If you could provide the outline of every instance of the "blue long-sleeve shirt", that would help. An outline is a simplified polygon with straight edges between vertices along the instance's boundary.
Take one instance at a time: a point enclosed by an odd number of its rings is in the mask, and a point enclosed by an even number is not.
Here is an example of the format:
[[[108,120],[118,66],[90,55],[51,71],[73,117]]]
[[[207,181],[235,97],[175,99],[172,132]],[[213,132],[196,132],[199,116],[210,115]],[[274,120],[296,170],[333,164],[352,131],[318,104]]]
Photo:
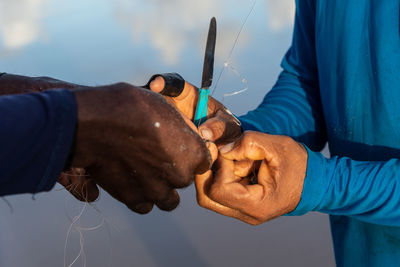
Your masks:
[[[301,200],[297,208],[291,214],[303,214],[309,211],[318,211],[330,214],[331,227],[337,266],[400,266],[400,41],[400,0],[297,0],[296,5],[296,17],[292,45],[282,61],[283,70],[276,84],[257,109],[240,118],[243,128],[277,134],[289,135],[308,146],[308,166]],[[332,158],[327,159],[317,152],[328,142]]]
[[[50,190],[56,182],[63,169],[73,142],[77,119],[77,109],[74,94],[70,91],[63,89],[29,94],[0,96],[0,196],[23,193],[36,193]]]

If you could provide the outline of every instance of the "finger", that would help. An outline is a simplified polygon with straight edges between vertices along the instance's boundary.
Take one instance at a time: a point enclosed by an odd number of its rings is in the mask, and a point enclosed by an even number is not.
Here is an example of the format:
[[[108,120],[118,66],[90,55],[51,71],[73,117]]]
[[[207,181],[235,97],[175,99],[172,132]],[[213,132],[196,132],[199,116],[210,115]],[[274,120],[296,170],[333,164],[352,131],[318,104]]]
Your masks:
[[[236,176],[243,177],[247,177],[251,175],[254,175],[256,171],[255,166],[255,161],[247,159],[246,160],[240,161],[235,162],[234,167],[234,175]]]
[[[199,131],[201,136],[206,140],[215,142],[217,140],[222,138],[224,134],[226,127],[226,125],[224,121],[223,121],[217,116],[218,117],[211,118],[207,120],[202,124],[199,127]]]
[[[215,115],[215,117],[209,119],[199,126],[199,130],[200,134],[204,139],[215,142],[222,143],[226,143],[231,142],[237,139],[241,134],[241,127],[239,122],[234,116],[227,113],[225,109],[223,110],[218,110]]]
[[[163,77],[161,76],[159,76],[154,79],[154,80],[150,82],[150,89],[154,92],[159,93],[164,89],[165,85],[165,81]]]
[[[183,91],[182,91],[180,95],[173,98],[176,107],[181,111],[191,120],[195,119],[194,118],[195,113],[199,96],[199,92],[198,88],[187,82],[185,82]]]
[[[164,96],[168,96],[167,100],[171,103],[181,112],[187,117],[191,120],[193,120],[195,113],[199,96],[199,92],[198,88],[189,83],[178,77],[174,76],[176,74],[162,74],[162,76],[156,76],[153,81],[150,82],[150,89],[155,92],[163,94]],[[215,103],[210,99],[208,109],[208,114],[214,113],[215,107]]]
[[[132,205],[127,205],[128,208],[133,211],[140,214],[146,214],[150,212],[153,208],[154,204],[150,202],[142,202],[144,203],[140,203]]]
[[[235,176],[234,172],[235,170],[235,162],[231,160],[228,160],[222,157],[218,157],[216,164],[216,169],[215,174],[213,180],[213,185],[218,184],[229,184],[235,182],[241,181],[241,177]]]
[[[202,207],[213,211],[222,215],[238,219],[249,224],[256,225],[260,224],[260,221],[245,214],[216,202],[209,197],[207,193],[208,190],[212,181],[212,173],[213,172],[209,171],[201,175],[197,175],[196,178],[195,183],[197,194],[196,193],[198,203]]]
[[[140,178],[140,183],[144,197],[148,200],[155,203],[160,202],[167,199],[170,196],[171,192],[171,186],[167,181],[166,179],[158,177],[138,177],[139,180]]]
[[[232,160],[240,161],[248,159],[253,160],[261,160],[265,159],[265,152],[262,146],[256,140],[252,140],[252,136],[248,137],[243,137],[239,140],[235,142],[230,143],[224,146],[220,150],[221,156],[227,159]]]
[[[167,73],[163,74],[157,74],[151,77],[148,86],[152,91],[159,93],[163,95],[172,97],[176,97],[180,96],[184,89],[185,84],[185,80],[177,73]]]
[[[198,129],[191,119],[188,118],[183,112],[178,109],[177,110],[180,114],[187,125],[195,132],[199,134]]]
[[[206,142],[206,145],[210,153],[212,161],[212,165],[216,161],[218,157],[218,152],[219,154],[218,150],[217,145],[216,147],[215,143],[211,142]]]
[[[249,213],[260,201],[264,195],[263,186],[257,184],[252,186],[248,183],[243,183],[243,179],[241,177],[234,175],[234,169],[235,167],[233,161],[227,160],[221,157],[218,160],[218,169],[214,177],[214,181],[211,185],[209,193],[209,197],[213,200],[223,205],[239,211],[247,215],[253,216],[255,215]]]
[[[154,203],[145,198],[143,193],[144,191],[137,178],[131,173],[129,173],[122,163],[118,161],[113,162],[111,161],[105,166],[95,166],[88,168],[88,172],[91,178],[92,178],[105,190],[113,197],[126,205],[131,210],[138,213],[143,214],[150,212],[152,210]]]
[[[170,190],[166,198],[162,200],[156,202],[157,207],[161,210],[167,211],[171,211],[173,210],[179,205],[180,199],[179,195],[176,190]]]
[[[99,194],[99,190],[96,184],[92,179],[88,178],[83,168],[73,168],[67,172],[62,173],[57,181],[62,185],[76,198],[81,201],[88,202],[93,202],[98,198]]]

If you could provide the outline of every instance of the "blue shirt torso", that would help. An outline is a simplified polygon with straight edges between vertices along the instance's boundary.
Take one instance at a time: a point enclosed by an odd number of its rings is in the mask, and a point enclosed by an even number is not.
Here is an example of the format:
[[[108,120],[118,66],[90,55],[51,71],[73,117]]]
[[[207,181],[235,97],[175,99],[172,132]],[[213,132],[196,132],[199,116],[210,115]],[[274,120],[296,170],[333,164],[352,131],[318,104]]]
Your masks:
[[[359,1],[355,0],[339,1],[333,1],[326,0],[316,2],[315,32],[316,56],[322,105],[327,131],[330,150],[333,155],[344,155],[359,160],[384,160],[400,156],[400,110],[400,18],[399,14],[400,8],[399,1],[393,0],[377,0]]]
[[[322,106],[325,120],[330,151],[332,155],[347,156],[356,160],[381,161],[400,157],[400,30],[399,1],[391,0],[355,1],[357,0],[337,1],[316,1],[315,33],[317,62]],[[345,216],[331,216],[331,225],[337,263],[341,266],[400,266],[400,228],[367,223]]]
[[[240,118],[244,129],[291,136],[314,150],[320,150],[327,141],[333,158],[328,161],[310,150],[307,172],[301,202],[293,214],[301,214],[313,210],[330,214],[336,261],[338,266],[400,266],[400,160],[400,73],[400,1],[396,0],[298,0],[296,7],[296,19],[292,45],[282,63],[283,70],[276,84],[257,109]]]

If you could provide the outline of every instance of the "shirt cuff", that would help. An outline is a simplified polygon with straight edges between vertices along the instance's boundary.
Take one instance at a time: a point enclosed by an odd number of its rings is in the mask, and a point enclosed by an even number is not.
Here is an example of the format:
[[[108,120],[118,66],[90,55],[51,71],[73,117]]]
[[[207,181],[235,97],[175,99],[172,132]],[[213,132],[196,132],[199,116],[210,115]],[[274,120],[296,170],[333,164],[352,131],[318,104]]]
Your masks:
[[[51,90],[41,93],[48,95],[52,100],[56,109],[56,114],[58,115],[57,124],[57,130],[56,132],[57,136],[45,171],[42,179],[35,191],[38,192],[47,191],[51,190],[54,186],[64,168],[66,162],[68,158],[72,145],[74,141],[77,122],[77,105],[74,93],[66,89],[60,89],[56,90]]]
[[[328,174],[327,170],[328,166],[328,160],[321,153],[312,151],[307,147],[305,145],[308,155],[307,166],[306,177],[305,177],[301,199],[295,210],[285,215],[294,216],[306,214],[307,212],[315,210],[321,202],[324,196],[329,184]]]

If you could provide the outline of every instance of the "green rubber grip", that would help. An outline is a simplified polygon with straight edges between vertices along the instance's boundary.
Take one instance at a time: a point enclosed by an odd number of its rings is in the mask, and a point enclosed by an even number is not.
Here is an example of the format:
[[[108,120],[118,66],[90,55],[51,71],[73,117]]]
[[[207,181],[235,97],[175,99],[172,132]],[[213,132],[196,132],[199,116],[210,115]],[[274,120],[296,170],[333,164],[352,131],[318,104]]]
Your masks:
[[[194,120],[195,125],[197,126],[204,122],[207,116],[208,101],[209,93],[210,95],[210,90],[208,89],[203,89],[199,88],[199,97],[196,109]]]

